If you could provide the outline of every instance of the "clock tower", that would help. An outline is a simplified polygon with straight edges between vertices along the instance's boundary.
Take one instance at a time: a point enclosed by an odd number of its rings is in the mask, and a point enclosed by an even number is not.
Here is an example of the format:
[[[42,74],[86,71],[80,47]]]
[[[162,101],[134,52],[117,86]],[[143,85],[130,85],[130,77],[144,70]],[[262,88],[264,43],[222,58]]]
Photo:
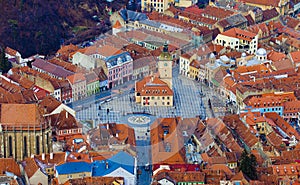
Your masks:
[[[167,83],[172,90],[172,57],[169,52],[168,49],[168,45],[166,42],[163,47],[163,50],[159,57],[158,66],[159,78],[163,81]]]

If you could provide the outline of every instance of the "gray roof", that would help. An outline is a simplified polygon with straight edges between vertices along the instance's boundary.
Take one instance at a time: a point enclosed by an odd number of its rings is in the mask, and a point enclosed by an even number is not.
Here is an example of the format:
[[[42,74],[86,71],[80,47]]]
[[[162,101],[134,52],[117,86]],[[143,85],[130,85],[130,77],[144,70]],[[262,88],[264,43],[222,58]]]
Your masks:
[[[133,11],[125,9],[121,9],[119,12],[120,16],[122,17],[124,21],[139,21],[144,20],[149,18],[143,13]]]
[[[125,63],[131,60],[132,60],[132,59],[129,53],[127,52],[123,52],[123,53],[116,55],[106,58],[106,60],[105,60],[107,64],[108,67],[112,67],[118,65],[118,63]]]
[[[53,75],[58,77],[65,78],[68,76],[73,75],[74,73],[65,69],[62,67],[46,61],[42,59],[37,58],[32,64],[32,66],[40,69]]]
[[[234,14],[236,15],[231,16],[226,19],[232,26],[235,25],[237,25],[243,22],[247,22],[247,20],[243,15],[239,14]]]
[[[156,21],[146,19],[138,22],[140,22],[140,23],[153,27],[160,28],[161,25],[162,24]]]

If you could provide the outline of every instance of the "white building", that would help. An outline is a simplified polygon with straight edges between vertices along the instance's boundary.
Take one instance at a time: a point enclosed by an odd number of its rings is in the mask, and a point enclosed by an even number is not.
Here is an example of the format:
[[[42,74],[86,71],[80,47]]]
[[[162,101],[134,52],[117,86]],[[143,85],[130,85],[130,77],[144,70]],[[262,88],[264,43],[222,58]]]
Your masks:
[[[233,28],[229,30],[219,34],[218,35],[215,39],[214,42],[215,44],[224,46],[225,47],[229,47],[235,50],[242,51],[244,51],[250,54],[255,54],[257,50],[258,44],[258,34],[253,33],[248,31],[242,30],[238,28]]]
[[[180,74],[188,77],[189,75],[190,67],[189,67],[191,62],[193,62],[191,61],[197,57],[192,57],[192,56],[186,53],[184,55],[183,53],[180,57],[179,64],[179,70],[180,70],[179,72]]]

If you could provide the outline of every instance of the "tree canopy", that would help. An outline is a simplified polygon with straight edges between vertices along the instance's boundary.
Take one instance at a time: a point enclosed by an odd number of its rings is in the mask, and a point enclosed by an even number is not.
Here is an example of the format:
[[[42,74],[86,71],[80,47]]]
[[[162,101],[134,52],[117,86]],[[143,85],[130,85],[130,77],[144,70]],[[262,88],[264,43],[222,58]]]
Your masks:
[[[10,70],[12,66],[10,62],[9,63],[8,59],[5,54],[5,50],[1,48],[0,49],[0,69],[2,73],[6,73]]]
[[[250,154],[245,150],[244,150],[241,156],[239,163],[239,171],[241,171],[251,179],[253,180],[257,180],[258,176],[257,177],[257,172],[256,168],[257,166],[257,162],[256,158],[252,153]]]

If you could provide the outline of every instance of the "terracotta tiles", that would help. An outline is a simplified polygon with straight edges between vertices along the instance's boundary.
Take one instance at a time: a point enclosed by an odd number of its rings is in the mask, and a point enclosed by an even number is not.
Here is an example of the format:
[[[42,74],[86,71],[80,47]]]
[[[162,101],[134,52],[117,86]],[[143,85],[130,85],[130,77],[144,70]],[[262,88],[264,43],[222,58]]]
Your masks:
[[[230,37],[238,38],[242,40],[251,41],[256,35],[257,34],[244,30],[242,30],[238,28],[233,28],[229,30],[222,33],[220,34]]]
[[[12,158],[0,158],[0,173],[1,175],[5,175],[6,170],[8,172],[9,172],[13,173],[18,176],[20,177],[21,175],[20,168],[16,161]]]
[[[169,96],[173,95],[173,92],[168,85],[157,77],[155,77],[147,76],[142,80],[136,83],[136,91],[140,93],[141,96]]]

